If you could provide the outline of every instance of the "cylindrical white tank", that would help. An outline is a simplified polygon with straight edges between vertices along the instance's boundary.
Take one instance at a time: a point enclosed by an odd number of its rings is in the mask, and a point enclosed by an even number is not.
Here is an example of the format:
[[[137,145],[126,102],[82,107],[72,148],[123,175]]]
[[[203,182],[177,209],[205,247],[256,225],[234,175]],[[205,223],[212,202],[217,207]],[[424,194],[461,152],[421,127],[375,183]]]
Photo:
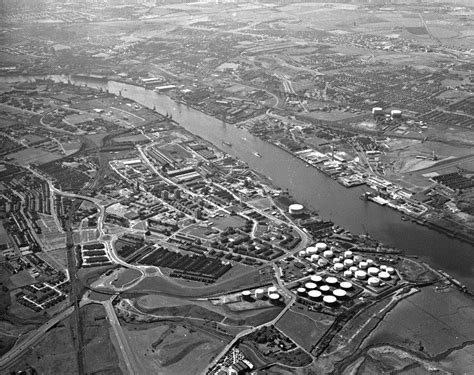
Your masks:
[[[270,295],[269,293],[269,297],[268,295],[270,301],[276,303],[274,302],[278,302],[280,299],[280,294],[278,293],[271,293]]]
[[[315,247],[308,247],[306,250],[306,254],[309,255],[316,254],[317,252],[317,248]]]
[[[330,291],[330,287],[327,285],[323,285],[318,289],[323,293],[328,293]]]
[[[385,271],[386,271],[387,267],[386,265],[380,265],[379,269],[380,267],[380,270]]]
[[[297,294],[300,295],[305,295],[306,293],[306,289],[303,287],[299,287],[297,290]]]
[[[364,270],[368,268],[368,263],[365,261],[361,261],[359,264],[359,268],[362,270]]]
[[[390,280],[391,277],[389,273],[385,271],[383,271],[378,274],[378,278],[380,278],[380,279],[385,281]]]
[[[353,277],[353,272],[351,270],[347,270],[345,271],[344,272],[344,277],[349,278]]]
[[[333,267],[334,271],[339,272],[340,272],[344,269],[344,265],[341,263],[335,263]]]
[[[358,270],[358,267],[354,266],[353,266],[348,269],[354,273]]]
[[[315,254],[312,254],[310,258],[310,261],[313,262],[317,262],[318,258],[319,260],[319,255]]]
[[[387,272],[392,275],[395,274],[395,269],[392,267],[387,267],[386,272]]]
[[[333,257],[333,263],[339,263],[343,260],[339,257],[335,257],[334,259]]]
[[[362,261],[362,257],[359,255],[355,255],[353,258],[353,259],[355,263],[360,263],[358,262]]]
[[[268,296],[269,295],[273,293],[277,293],[277,287],[273,286],[269,286],[271,287],[268,287],[267,292]]]
[[[318,275],[312,275],[310,279],[312,283],[318,284],[322,282],[322,277]]]
[[[242,299],[246,300],[250,300],[251,298],[251,293],[252,295],[251,291],[247,290],[245,290],[241,292]]]
[[[380,271],[379,268],[375,267],[369,267],[368,270],[368,274],[372,276],[377,276]]]
[[[340,287],[343,289],[348,290],[352,288],[352,283],[345,281],[340,283]]]
[[[326,278],[325,281],[326,284],[332,286],[336,285],[338,282],[337,278],[335,277],[330,276]]]
[[[323,252],[323,256],[328,259],[332,258],[333,256],[334,255],[332,250],[327,250]]]
[[[263,299],[264,295],[265,297],[265,293],[264,289],[261,289],[259,288],[255,290],[255,298],[258,299]]]
[[[332,306],[337,302],[337,298],[335,296],[329,295],[323,297],[323,301],[326,305],[331,306]]]
[[[354,263],[352,259],[345,259],[344,261],[344,265],[345,267],[350,269],[350,267],[352,267]]]
[[[318,265],[322,267],[327,265],[328,263],[327,259],[324,258],[320,258],[318,261]]]
[[[322,295],[322,293],[318,290],[312,290],[308,292],[308,295],[311,299],[316,300],[320,299]]]
[[[315,247],[318,249],[318,252],[325,251],[327,248],[327,244],[322,242],[318,242],[320,243],[316,243]]]
[[[369,267],[373,265],[374,263],[373,259],[370,259],[370,258],[366,260],[367,263]]]
[[[347,251],[344,252],[344,258],[346,259],[350,259],[354,256],[353,255],[352,251],[347,250]]]
[[[368,284],[375,287],[380,285],[380,279],[376,277],[370,277],[368,280]]]
[[[367,273],[365,271],[359,270],[355,272],[355,277],[360,280],[364,280],[367,276]]]
[[[301,250],[301,252],[300,250],[298,254],[299,256],[300,257],[305,257],[306,255],[306,251],[305,250]]]
[[[337,297],[338,299],[342,299],[346,297],[347,293],[345,290],[340,289],[337,289],[333,290],[333,295]]]
[[[307,282],[305,285],[306,290],[308,290],[308,291],[316,288],[318,286],[315,283],[311,282]]]
[[[302,214],[304,210],[304,206],[300,204],[291,204],[288,210],[290,215],[297,216]]]

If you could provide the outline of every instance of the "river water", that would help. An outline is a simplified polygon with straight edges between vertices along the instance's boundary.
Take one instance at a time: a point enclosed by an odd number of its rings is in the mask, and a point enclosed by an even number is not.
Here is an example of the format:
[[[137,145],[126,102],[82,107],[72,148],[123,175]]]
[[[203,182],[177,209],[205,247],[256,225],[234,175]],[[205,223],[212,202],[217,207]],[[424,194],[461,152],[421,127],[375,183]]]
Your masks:
[[[325,219],[330,219],[336,224],[354,233],[370,232],[371,236],[388,245],[404,250],[407,255],[416,255],[434,267],[447,271],[474,291],[474,248],[470,245],[409,221],[402,221],[399,213],[389,208],[359,199],[360,194],[366,190],[364,187],[346,188],[312,167],[307,168],[305,163],[283,150],[259,139],[245,131],[182,104],[175,102],[168,97],[140,87],[112,81],[103,84],[87,80],[87,86],[107,89],[110,93],[119,94],[149,108],[156,108],[157,112],[171,114],[173,119],[189,131],[209,141],[233,156],[248,163],[251,168],[267,177],[278,187],[289,190],[290,194],[301,203],[315,210]],[[261,154],[261,159],[253,155],[256,151]],[[84,80],[73,82],[74,84],[85,84]],[[55,79],[64,81],[66,77],[54,77]],[[222,141],[230,142],[232,147],[225,145]]]

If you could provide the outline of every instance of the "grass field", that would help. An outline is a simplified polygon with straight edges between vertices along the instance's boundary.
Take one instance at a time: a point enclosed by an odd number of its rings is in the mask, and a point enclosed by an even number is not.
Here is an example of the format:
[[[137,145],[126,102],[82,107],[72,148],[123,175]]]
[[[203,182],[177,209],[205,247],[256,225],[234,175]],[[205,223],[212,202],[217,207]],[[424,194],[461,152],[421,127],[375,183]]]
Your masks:
[[[144,292],[155,292],[178,296],[181,297],[202,297],[216,295],[222,293],[228,293],[234,290],[249,288],[261,284],[261,278],[258,270],[252,268],[249,272],[241,273],[231,278],[216,284],[200,287],[191,287],[177,284],[170,280],[159,277],[148,277],[129,290],[131,291]]]
[[[474,340],[474,305],[471,299],[456,290],[451,290],[443,292],[437,292],[430,288],[425,288],[421,292],[403,300],[388,314],[378,328],[369,337],[364,343],[365,346],[389,342],[394,345],[398,345],[416,351],[421,350],[429,356],[435,356],[466,341]]]
[[[148,374],[157,373],[165,375],[184,374],[197,374],[202,373],[206,365],[223,347],[225,343],[218,339],[192,327],[186,324],[174,323],[157,323],[152,325],[148,324],[144,327],[127,325],[125,328],[126,334],[139,360],[140,366],[143,368],[141,373]]]
[[[45,151],[40,149],[33,148],[29,148],[11,154],[8,156],[12,158],[21,165],[31,164],[30,163],[42,164],[57,160],[63,157],[62,155]]]
[[[109,335],[109,326],[105,311],[102,305],[96,304],[91,304],[82,308],[81,311],[83,330],[83,338],[85,347],[84,354],[85,369],[86,373],[100,373],[121,374],[118,365],[118,356]]]
[[[112,285],[119,288],[123,287],[125,285],[130,283],[135,280],[141,276],[141,274],[138,270],[134,269],[120,269],[122,270],[118,271],[117,279],[112,282]]]
[[[282,331],[293,340],[305,349],[309,351],[319,339],[327,330],[331,323],[326,324],[322,321],[316,321],[303,314],[288,310],[285,314],[279,321],[276,327]]]

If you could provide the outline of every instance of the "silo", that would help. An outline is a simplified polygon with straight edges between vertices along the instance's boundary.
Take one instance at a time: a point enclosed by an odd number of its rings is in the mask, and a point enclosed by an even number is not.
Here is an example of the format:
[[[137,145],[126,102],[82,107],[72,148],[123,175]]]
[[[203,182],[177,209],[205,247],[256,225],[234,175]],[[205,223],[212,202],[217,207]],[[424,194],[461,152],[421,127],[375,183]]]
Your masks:
[[[375,267],[369,267],[368,270],[368,274],[371,276],[377,276],[380,271],[379,268]]]
[[[335,263],[333,267],[334,271],[339,272],[340,272],[344,269],[344,265],[341,263]]]
[[[350,282],[345,281],[340,283],[340,287],[345,290],[349,290],[352,289],[352,283]]]
[[[308,292],[308,294],[309,298],[313,300],[320,300],[322,295],[322,293],[318,290],[312,290]]]
[[[273,293],[277,293],[277,287],[273,286],[271,286],[267,288],[267,294],[268,296]]]
[[[328,263],[327,259],[323,258],[320,258],[318,261],[318,265],[322,267],[326,266]]]
[[[336,297],[332,295],[328,295],[323,297],[323,302],[327,305],[332,307],[333,306],[337,303],[337,299]]]
[[[310,279],[311,281],[312,282],[316,284],[320,284],[322,281],[322,277],[318,275],[312,275]]]
[[[255,298],[258,299],[263,299],[265,295],[265,290],[260,288],[259,288],[255,290]]]
[[[344,265],[345,267],[350,269],[354,264],[353,260],[351,259],[345,259],[344,261]]]
[[[376,277],[370,277],[368,280],[368,284],[371,286],[376,287],[380,285],[380,279]]]
[[[333,289],[333,294],[336,298],[340,300],[345,298],[347,296],[347,292],[345,290],[341,289],[335,289],[334,291]]]
[[[332,258],[334,255],[334,254],[332,250],[326,250],[323,252],[323,256],[328,259]]]
[[[270,302],[275,303],[275,304],[279,302],[281,297],[279,293],[272,293],[268,295]]]
[[[306,294],[306,289],[303,287],[301,287],[297,289],[297,294],[301,296],[307,295]]]
[[[316,247],[308,247],[306,250],[306,254],[309,255],[316,254],[318,252]]]
[[[318,252],[325,251],[327,248],[327,244],[322,242],[319,242],[318,244],[317,242],[315,246],[318,251]]]
[[[326,294],[330,292],[330,287],[327,285],[323,285],[318,289],[324,294]]]
[[[245,290],[241,292],[241,296],[243,300],[248,301],[252,300],[251,299],[251,295],[252,295],[251,291],[247,290]]]

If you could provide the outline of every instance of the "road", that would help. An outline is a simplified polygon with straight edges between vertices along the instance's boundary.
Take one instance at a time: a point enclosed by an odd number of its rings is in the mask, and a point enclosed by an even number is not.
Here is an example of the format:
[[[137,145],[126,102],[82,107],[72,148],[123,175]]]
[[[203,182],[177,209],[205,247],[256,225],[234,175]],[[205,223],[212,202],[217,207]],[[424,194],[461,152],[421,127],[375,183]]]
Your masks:
[[[42,339],[43,335],[59,322],[67,317],[72,314],[74,310],[74,306],[70,306],[70,307],[60,313],[52,318],[47,322],[40,327],[31,335],[24,341],[13,347],[10,351],[3,355],[0,359],[0,372],[6,371],[21,355],[33,345]]]
[[[118,342],[119,347],[123,357],[127,370],[130,375],[136,374],[136,367],[134,361],[134,356],[127,339],[119,322],[117,317],[111,300],[109,300],[102,303],[105,309],[111,326],[114,332]]]
[[[290,300],[283,310],[279,313],[277,317],[270,321],[241,332],[235,336],[233,340],[229,342],[226,346],[210,363],[203,372],[203,374],[207,374],[211,369],[215,367],[222,357],[236,344],[239,339],[248,335],[258,330],[263,327],[273,325],[277,323],[281,318],[291,307],[295,301],[296,297],[292,296]]]

